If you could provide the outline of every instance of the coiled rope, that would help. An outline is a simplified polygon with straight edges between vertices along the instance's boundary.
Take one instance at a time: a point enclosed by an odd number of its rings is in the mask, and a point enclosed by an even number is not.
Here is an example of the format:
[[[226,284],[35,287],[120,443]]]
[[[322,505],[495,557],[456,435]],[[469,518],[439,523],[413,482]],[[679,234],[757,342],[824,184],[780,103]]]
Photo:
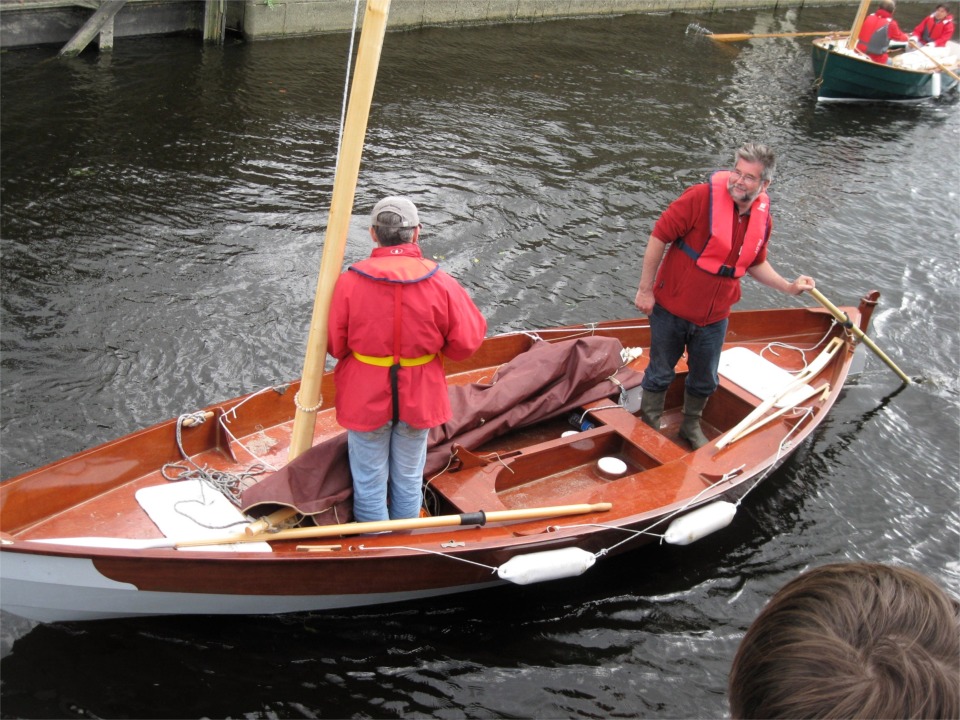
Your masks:
[[[176,427],[176,442],[181,456],[189,465],[178,463],[166,463],[161,469],[162,476],[169,481],[198,480],[202,487],[210,487],[226,497],[236,506],[240,507],[240,496],[245,489],[253,484],[251,480],[268,470],[262,463],[254,463],[246,471],[235,473],[213,469],[205,465],[201,467],[185,452],[182,442],[182,427],[186,421],[191,427],[207,422],[203,412],[179,415]]]

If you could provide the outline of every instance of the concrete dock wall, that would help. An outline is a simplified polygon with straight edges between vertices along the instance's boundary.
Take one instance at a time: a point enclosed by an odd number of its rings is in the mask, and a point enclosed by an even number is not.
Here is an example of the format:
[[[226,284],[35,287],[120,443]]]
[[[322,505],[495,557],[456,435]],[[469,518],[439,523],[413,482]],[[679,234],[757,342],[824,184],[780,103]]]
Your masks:
[[[392,0],[388,22],[388,30],[412,29],[429,26],[495,24],[569,18],[665,11],[707,11],[746,8],[776,7],[784,4],[783,0]],[[253,0],[235,4],[232,14],[228,11],[228,27],[240,27],[244,36],[251,39],[265,39],[347,31],[352,27],[355,3],[351,0],[274,0],[269,3]],[[844,4],[835,0],[815,4]],[[362,19],[363,2],[358,16]]]
[[[116,16],[113,32],[115,38],[176,33],[203,33],[205,14],[217,12],[223,15],[226,32],[238,33],[250,41],[298,37],[349,31],[354,23],[355,0],[128,0]],[[538,21],[555,19],[671,11],[707,13],[728,10],[803,6],[803,0],[616,0],[392,0],[387,30],[406,30],[429,26],[454,26]],[[67,43],[101,4],[96,0],[0,0],[0,48]],[[809,5],[853,5],[849,0],[816,0]],[[361,22],[365,3],[361,0],[358,18]]]

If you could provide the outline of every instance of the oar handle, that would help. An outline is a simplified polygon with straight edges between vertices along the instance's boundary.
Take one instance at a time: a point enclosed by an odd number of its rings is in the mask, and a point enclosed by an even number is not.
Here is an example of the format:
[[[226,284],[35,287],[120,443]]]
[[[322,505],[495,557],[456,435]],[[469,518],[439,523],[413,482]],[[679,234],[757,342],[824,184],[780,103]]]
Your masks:
[[[821,293],[815,287],[807,290],[817,301],[833,314],[836,319],[850,328],[854,335],[864,342],[886,365],[898,375],[904,384],[911,384],[910,378],[875,344],[857,325],[850,323],[848,316],[844,313]]]

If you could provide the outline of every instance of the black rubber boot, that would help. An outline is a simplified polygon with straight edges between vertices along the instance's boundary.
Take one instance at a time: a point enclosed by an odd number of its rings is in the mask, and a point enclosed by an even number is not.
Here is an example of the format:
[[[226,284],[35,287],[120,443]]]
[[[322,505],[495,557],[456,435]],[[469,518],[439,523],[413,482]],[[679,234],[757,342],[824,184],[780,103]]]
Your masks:
[[[645,423],[658,430],[660,429],[660,422],[665,403],[666,391],[656,393],[644,390],[642,394],[640,412],[640,417]]]
[[[688,441],[695,451],[707,444],[708,440],[702,431],[700,423],[704,407],[709,397],[701,398],[693,396],[684,391],[683,420],[679,432],[680,437]]]

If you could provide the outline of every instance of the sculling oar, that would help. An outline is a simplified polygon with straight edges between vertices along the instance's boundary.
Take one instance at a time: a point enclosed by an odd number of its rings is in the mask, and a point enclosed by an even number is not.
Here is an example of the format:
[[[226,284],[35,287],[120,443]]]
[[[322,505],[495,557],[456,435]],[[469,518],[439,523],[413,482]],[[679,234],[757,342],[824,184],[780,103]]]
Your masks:
[[[612,503],[595,503],[486,512],[482,511],[454,515],[432,516],[398,520],[347,523],[343,524],[294,528],[252,535],[244,534],[185,540],[166,538],[142,540],[102,537],[52,538],[34,540],[38,542],[90,547],[128,549],[162,549],[313,538],[379,533],[441,527],[480,526],[493,522],[545,519],[566,516],[605,512],[612,508]]]
[[[960,75],[946,67],[935,58],[928,53],[916,42],[912,40],[909,40],[909,44],[924,55],[928,59],[932,62],[942,71],[946,73],[951,77],[959,82],[960,82]]]
[[[904,384],[911,384],[911,380],[866,334],[856,325],[850,322],[849,317],[819,292],[815,287],[807,291],[836,318],[840,322],[852,331],[855,336],[861,340],[891,369],[900,377]]]
[[[812,32],[761,33],[720,34],[708,33],[709,37],[714,40],[724,42],[730,42],[761,38],[779,38],[813,36],[846,36],[849,31],[814,31]]]

